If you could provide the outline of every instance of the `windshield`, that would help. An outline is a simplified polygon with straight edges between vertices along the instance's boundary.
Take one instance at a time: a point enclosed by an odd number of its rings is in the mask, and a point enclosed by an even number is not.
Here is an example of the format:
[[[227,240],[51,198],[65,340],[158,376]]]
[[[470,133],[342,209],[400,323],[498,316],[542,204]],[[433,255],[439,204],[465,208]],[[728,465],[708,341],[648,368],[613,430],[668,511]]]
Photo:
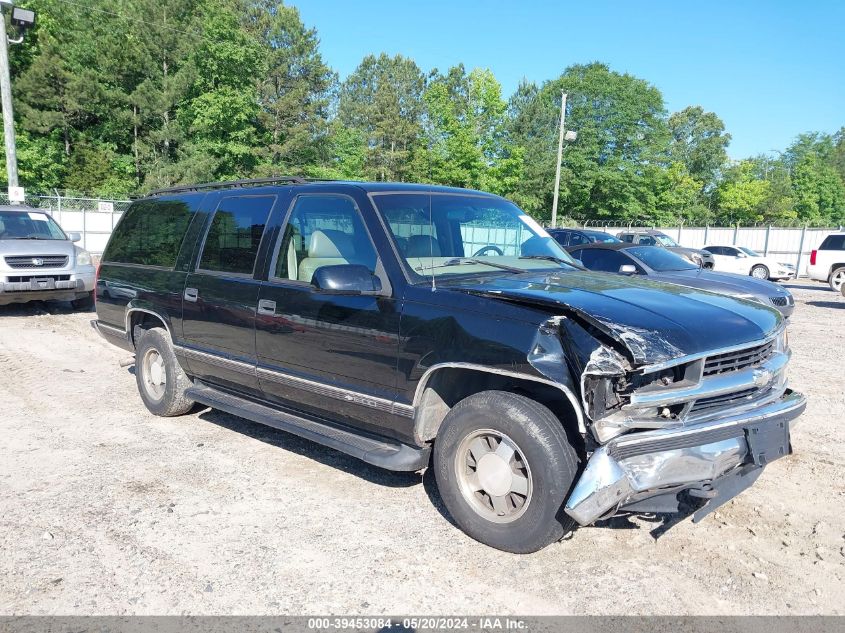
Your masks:
[[[68,239],[57,223],[47,213],[32,211],[27,212],[15,211],[0,211],[0,239],[6,240],[14,239],[63,240]]]
[[[537,222],[513,204],[505,200],[491,197],[454,194],[422,193],[374,194],[374,199],[410,272],[421,280],[436,276],[485,273],[518,272],[539,269],[575,269],[580,267]]]
[[[751,249],[743,247],[738,247],[739,249],[748,255],[752,257],[760,257],[760,255],[756,252]]]
[[[668,236],[660,234],[661,235],[655,235],[655,237],[663,246],[670,247],[679,247],[678,243]]]
[[[625,250],[627,253],[637,258],[654,271],[661,272],[689,270],[696,270],[699,268],[673,252],[657,247],[633,247]]]

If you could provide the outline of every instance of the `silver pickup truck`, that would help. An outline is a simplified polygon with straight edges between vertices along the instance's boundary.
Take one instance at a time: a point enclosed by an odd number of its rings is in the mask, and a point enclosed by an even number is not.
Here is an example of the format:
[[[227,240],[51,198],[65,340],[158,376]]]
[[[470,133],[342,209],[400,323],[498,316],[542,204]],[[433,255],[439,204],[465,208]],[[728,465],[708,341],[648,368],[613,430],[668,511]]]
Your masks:
[[[43,300],[72,301],[75,308],[89,308],[93,306],[95,285],[95,271],[90,254],[74,244],[82,238],[76,233],[65,233],[47,212],[24,206],[0,206],[0,306],[15,303]]]

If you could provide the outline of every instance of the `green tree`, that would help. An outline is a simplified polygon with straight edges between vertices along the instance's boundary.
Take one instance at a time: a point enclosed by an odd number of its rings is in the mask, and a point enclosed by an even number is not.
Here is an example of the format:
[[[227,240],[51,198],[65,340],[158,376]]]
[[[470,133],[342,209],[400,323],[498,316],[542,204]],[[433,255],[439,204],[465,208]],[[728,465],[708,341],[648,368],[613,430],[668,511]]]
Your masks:
[[[299,173],[323,159],[328,126],[330,91],[336,81],[336,75],[323,61],[319,51],[319,41],[316,31],[305,27],[296,8],[285,6],[276,0],[248,0],[246,10],[248,30],[264,48],[267,71],[259,79],[258,92],[261,108],[259,119],[265,134],[260,151],[259,171],[266,174],[281,173]]]
[[[690,106],[670,116],[668,122],[671,138],[670,154],[673,160],[684,164],[690,176],[701,183],[703,192],[710,192],[715,186],[719,173],[727,161],[727,148],[732,137],[726,133],[723,121],[713,112],[705,112],[701,106]]]
[[[825,225],[838,224],[845,220],[845,185],[833,166],[823,160],[820,156],[809,153],[803,157],[795,167],[792,179],[795,208],[798,218],[810,224]]]
[[[369,179],[402,181],[407,178],[413,153],[417,146],[422,132],[422,96],[426,79],[414,61],[399,55],[392,58],[383,53],[377,57],[369,54],[341,86],[338,107],[338,117],[343,124],[358,131],[367,139],[368,153],[366,168],[366,175]]]
[[[305,175],[310,177],[326,179],[355,180],[361,180],[365,178],[365,170],[368,153],[366,139],[360,131],[343,125],[337,119],[329,123],[329,131],[325,140],[325,158],[317,164],[306,166]]]
[[[684,164],[679,162],[673,162],[666,170],[661,170],[658,182],[654,221],[659,224],[676,223],[680,219],[689,219],[697,204],[702,183],[691,176]],[[701,216],[701,211],[697,210],[697,215]]]
[[[450,69],[446,75],[432,72],[424,96],[426,111],[426,146],[418,152],[420,159],[414,169],[424,178],[442,184],[486,190],[505,195],[515,188],[521,173],[523,154],[509,143],[506,134],[506,119],[507,103],[501,98],[501,87],[490,70],[477,68],[469,73],[460,65]]]
[[[538,90],[529,85],[521,86],[511,104],[512,119],[511,132],[514,141],[523,148],[525,159],[524,176],[516,196],[536,218],[546,219],[550,217],[556,158],[557,133],[561,92],[568,92],[566,126],[579,132],[577,141],[567,146],[564,154],[561,184],[561,213],[578,218],[599,218],[612,221],[648,221],[654,217],[656,182],[667,159],[668,133],[662,96],[659,90],[641,79],[612,71],[603,63],[570,66],[560,78],[545,83]]]
[[[755,168],[754,160],[745,160],[728,170],[724,181],[720,183],[717,193],[719,206],[720,220],[727,224],[744,224],[760,222],[764,219],[762,208],[769,194],[770,185],[768,181],[759,179],[754,172]]]
[[[202,37],[192,56],[195,77],[187,99],[178,111],[178,118],[186,133],[186,142],[180,147],[178,160],[173,166],[173,181],[188,182],[211,179],[234,179],[252,175],[258,161],[259,129],[259,98],[255,79],[266,72],[263,51],[259,43],[242,29],[235,8],[218,0],[207,0],[202,19]]]

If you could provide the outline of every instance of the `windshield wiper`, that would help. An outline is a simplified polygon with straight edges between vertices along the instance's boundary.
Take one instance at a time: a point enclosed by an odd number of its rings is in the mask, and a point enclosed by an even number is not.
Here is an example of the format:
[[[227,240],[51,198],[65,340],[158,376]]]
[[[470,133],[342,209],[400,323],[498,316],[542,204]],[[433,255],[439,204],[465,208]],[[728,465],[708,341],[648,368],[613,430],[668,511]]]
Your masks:
[[[516,273],[521,273],[526,272],[524,269],[518,268],[476,258],[454,258],[435,266],[421,266],[416,268],[417,271],[432,270],[439,268],[469,264],[475,264],[491,266],[498,269]]]
[[[536,260],[544,260],[553,262],[561,264],[577,269],[585,270],[584,268],[566,260],[550,255],[529,255],[525,256],[520,256],[519,259]]]

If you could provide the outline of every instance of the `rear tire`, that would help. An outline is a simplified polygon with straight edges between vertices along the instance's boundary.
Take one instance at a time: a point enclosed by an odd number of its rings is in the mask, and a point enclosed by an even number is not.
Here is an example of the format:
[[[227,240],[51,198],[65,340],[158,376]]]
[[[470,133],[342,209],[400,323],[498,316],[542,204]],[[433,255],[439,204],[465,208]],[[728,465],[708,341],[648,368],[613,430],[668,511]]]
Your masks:
[[[526,397],[501,391],[486,391],[468,397],[457,404],[445,418],[435,441],[433,461],[438,488],[448,511],[462,530],[471,537],[494,548],[514,553],[535,552],[558,540],[575,524],[563,511],[563,506],[575,481],[579,465],[579,459],[560,421],[548,408]]]
[[[135,377],[140,395],[147,409],[157,416],[168,417],[180,415],[188,412],[195,402],[185,396],[186,390],[191,386],[191,382],[176,359],[169,336],[163,328],[145,329],[136,347]]]
[[[753,278],[768,280],[770,273],[769,269],[765,265],[760,264],[753,266],[750,272],[750,276],[755,277]]]
[[[829,280],[829,284],[831,289],[835,292],[840,292],[845,284],[845,267],[839,267],[832,271]]]

